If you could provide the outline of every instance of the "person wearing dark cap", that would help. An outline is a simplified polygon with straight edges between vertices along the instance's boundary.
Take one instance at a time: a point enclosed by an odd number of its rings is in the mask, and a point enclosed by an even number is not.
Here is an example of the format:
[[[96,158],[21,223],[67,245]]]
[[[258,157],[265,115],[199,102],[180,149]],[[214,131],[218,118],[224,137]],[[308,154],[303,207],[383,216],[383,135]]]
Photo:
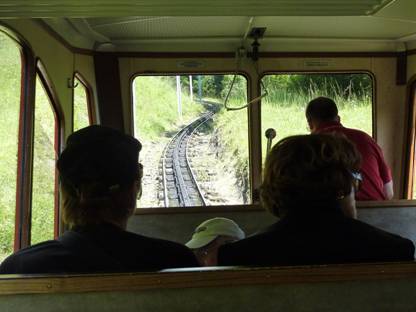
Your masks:
[[[48,241],[23,249],[8,257],[0,266],[0,273],[7,274],[50,273],[80,273],[105,272],[149,271],[170,268],[199,266],[193,254],[188,248],[180,244],[164,240],[146,237],[126,231],[127,222],[136,207],[137,197],[141,195],[142,166],[137,162],[141,145],[138,140],[111,128],[94,125],[80,130],[69,136],[66,147],[57,161],[62,193],[63,205],[62,217],[69,230],[55,240]]]

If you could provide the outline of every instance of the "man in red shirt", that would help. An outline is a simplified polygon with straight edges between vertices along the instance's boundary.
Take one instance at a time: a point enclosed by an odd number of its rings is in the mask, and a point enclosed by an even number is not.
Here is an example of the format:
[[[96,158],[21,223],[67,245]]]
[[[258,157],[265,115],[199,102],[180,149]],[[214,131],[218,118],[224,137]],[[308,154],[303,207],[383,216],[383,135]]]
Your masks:
[[[362,131],[354,129],[346,128],[340,123],[337,106],[333,100],[325,97],[318,97],[308,103],[306,110],[306,116],[311,133],[328,133],[332,132],[344,134],[347,138],[355,144],[362,157],[361,173],[363,178],[361,188],[356,195],[356,200],[384,200],[393,198],[393,183],[390,170],[386,163],[381,149],[373,139],[369,135]]]

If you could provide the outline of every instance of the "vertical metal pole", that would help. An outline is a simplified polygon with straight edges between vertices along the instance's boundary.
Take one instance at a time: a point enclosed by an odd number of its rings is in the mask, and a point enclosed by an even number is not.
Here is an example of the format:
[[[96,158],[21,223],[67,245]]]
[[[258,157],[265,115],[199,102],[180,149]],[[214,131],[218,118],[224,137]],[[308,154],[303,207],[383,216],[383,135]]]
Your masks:
[[[190,91],[189,89],[190,95],[190,99],[192,103],[193,101],[193,90],[192,79],[192,75],[190,75],[189,78],[189,85]]]
[[[177,92],[177,96],[178,114],[179,118],[182,119],[182,111],[181,94],[181,89],[180,76],[176,76]]]
[[[198,93],[199,101],[202,101],[202,79],[201,75],[198,75]]]

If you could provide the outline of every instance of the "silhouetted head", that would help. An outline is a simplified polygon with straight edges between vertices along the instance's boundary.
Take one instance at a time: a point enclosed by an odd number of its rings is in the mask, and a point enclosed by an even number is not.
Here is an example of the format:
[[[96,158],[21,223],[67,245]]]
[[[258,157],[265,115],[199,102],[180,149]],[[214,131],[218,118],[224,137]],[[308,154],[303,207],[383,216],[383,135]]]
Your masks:
[[[95,125],[87,127],[75,132],[68,137],[66,147],[57,161],[63,195],[63,219],[69,226],[105,223],[124,224],[135,209],[137,196],[141,191],[142,166],[138,162],[139,152],[141,148],[140,142],[132,137],[114,129],[102,126]]]
[[[345,213],[351,217],[355,217],[355,200],[352,204],[345,201],[354,199],[354,194],[355,174],[360,167],[360,155],[353,144],[349,140],[342,136],[330,134],[312,134],[287,137],[276,144],[268,154],[265,165],[263,182],[260,192],[262,203],[273,214],[281,217],[291,213],[300,214],[313,214],[344,205],[351,205],[343,207]]]
[[[309,127],[313,133],[319,125],[324,122],[339,121],[338,111],[337,107],[335,103],[332,99],[325,97],[318,97],[309,102],[306,108],[305,112]]]

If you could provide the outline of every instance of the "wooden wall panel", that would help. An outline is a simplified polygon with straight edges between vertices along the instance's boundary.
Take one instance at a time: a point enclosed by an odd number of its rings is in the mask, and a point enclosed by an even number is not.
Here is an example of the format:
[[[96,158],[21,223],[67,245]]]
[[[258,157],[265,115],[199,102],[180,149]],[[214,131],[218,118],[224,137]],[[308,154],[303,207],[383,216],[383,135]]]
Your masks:
[[[116,56],[109,54],[98,53],[94,55],[95,76],[97,89],[97,95],[99,106],[99,112],[102,126],[103,125],[114,128],[119,130],[124,131],[123,110],[120,83],[120,74],[118,60]]]

